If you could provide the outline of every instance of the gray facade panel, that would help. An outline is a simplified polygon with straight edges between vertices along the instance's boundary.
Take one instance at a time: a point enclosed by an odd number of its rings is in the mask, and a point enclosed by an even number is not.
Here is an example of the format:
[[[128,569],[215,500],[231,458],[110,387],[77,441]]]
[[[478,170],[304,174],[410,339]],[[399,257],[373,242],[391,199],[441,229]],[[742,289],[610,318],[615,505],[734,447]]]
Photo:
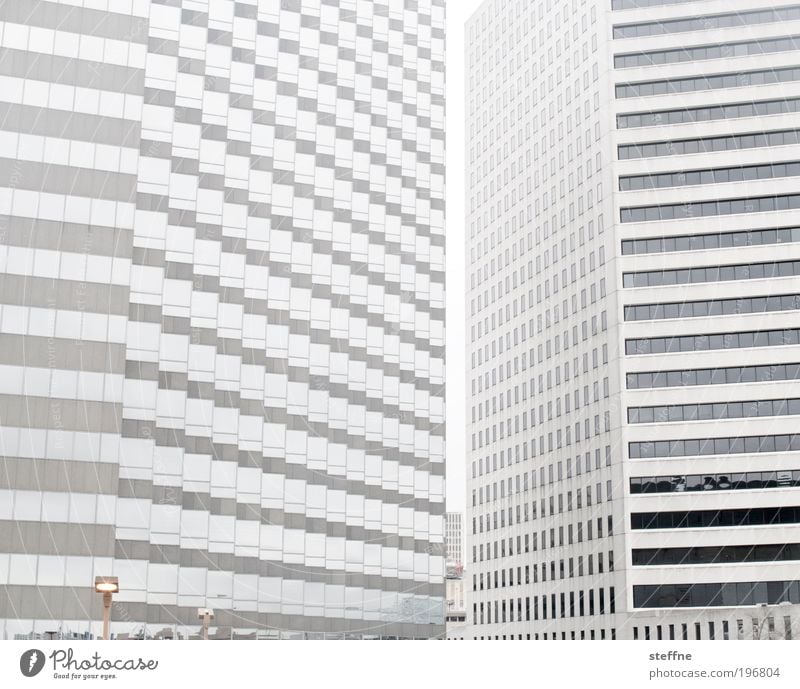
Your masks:
[[[144,70],[114,65],[106,63],[25,51],[5,47],[0,55],[0,75],[47,82],[55,80],[60,84],[123,93],[143,95]]]
[[[45,163],[0,158],[0,178],[11,178],[12,172],[16,180],[15,188],[32,190],[46,193],[81,196],[127,202],[134,202],[137,179],[134,175]]]

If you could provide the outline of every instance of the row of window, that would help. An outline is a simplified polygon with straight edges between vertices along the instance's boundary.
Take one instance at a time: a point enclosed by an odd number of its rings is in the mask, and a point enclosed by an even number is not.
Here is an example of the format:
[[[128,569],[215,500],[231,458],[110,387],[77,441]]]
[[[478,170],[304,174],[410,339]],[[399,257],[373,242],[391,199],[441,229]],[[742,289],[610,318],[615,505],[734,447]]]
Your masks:
[[[800,194],[783,195],[716,200],[691,203],[681,203],[651,206],[627,207],[620,209],[620,220],[624,223],[697,218],[736,214],[769,212],[794,209],[800,209]]]
[[[790,543],[786,544],[771,544],[693,547],[632,549],[632,562],[634,566],[653,566],[707,564],[758,562],[767,562],[800,560],[800,543]]]
[[[499,509],[499,521],[497,511],[480,515],[472,519],[472,534],[488,532],[506,527],[506,513],[508,517],[508,525],[527,523],[531,517],[529,513],[529,506],[526,502],[521,505],[515,505],[516,523],[514,519],[514,512],[512,507]],[[564,500],[564,493],[558,493],[558,513],[571,512],[574,508],[580,510],[584,505],[584,493],[582,488],[577,488],[575,492],[575,500],[573,504],[573,490],[567,491],[566,496],[566,506]],[[594,503],[599,504],[603,501],[602,490],[602,483],[598,482],[595,486],[594,496]],[[585,503],[588,508],[593,505],[592,492],[592,486],[585,486]],[[612,481],[606,480],[606,501],[613,500],[612,487]],[[537,500],[533,500],[531,505],[532,520],[537,521]],[[555,496],[551,495],[549,500],[551,516],[555,514]],[[546,516],[546,502],[543,497],[539,502],[542,517]],[[481,496],[480,504],[485,504]],[[599,526],[601,537],[603,529]],[[534,536],[534,550],[536,548]],[[527,535],[526,538],[526,551],[527,549]]]
[[[777,261],[763,263],[700,267],[688,269],[677,269],[646,271],[631,273],[623,273],[623,286],[627,288],[730,281],[786,277],[800,275],[800,261]]]
[[[663,625],[659,624],[654,626],[656,634],[655,639],[660,640],[666,639],[677,640],[675,624]],[[643,625],[643,637],[640,637],[639,626],[633,626],[633,639],[651,640],[651,629],[649,625]],[[722,639],[727,640],[731,639],[729,620],[722,620]],[[708,624],[707,639],[712,640],[716,639],[716,625],[712,619]],[[689,640],[689,623],[680,623],[680,639]],[[703,639],[701,622],[694,622],[694,639],[698,640]],[[744,639],[744,621],[740,619],[737,621],[737,639]],[[789,623],[786,638],[791,640],[791,625]],[[753,639],[758,638],[754,632]],[[666,631],[669,636],[664,636]]]
[[[498,511],[472,518],[472,534],[505,528],[506,522],[510,525],[526,523],[531,519],[535,522],[538,514],[543,518],[547,515],[547,502],[543,496],[539,501],[535,500],[530,504],[531,510],[529,515],[529,505],[526,501],[521,505],[500,509],[498,518]],[[549,516],[556,514],[556,496],[557,498],[557,513],[569,512],[573,511],[573,491],[566,491],[566,506],[564,493],[549,496]],[[593,493],[591,484],[581,488],[577,488],[574,493],[575,497],[574,508],[580,510],[584,505],[583,495],[587,507],[591,507],[593,503]],[[603,502],[602,487],[602,482],[597,482],[594,487],[594,505]],[[611,480],[606,480],[606,501],[613,500],[612,484]],[[480,487],[478,504],[484,504],[484,487]],[[486,504],[489,504],[489,486],[485,486],[486,490]],[[598,534],[602,538],[602,525],[598,523]],[[474,488],[472,506],[476,507],[475,494]],[[534,537],[534,550],[536,549],[535,536]],[[493,502],[498,498],[495,493]],[[527,553],[527,535],[525,545]],[[591,540],[591,527],[589,532]],[[516,522],[514,517],[516,512]]]
[[[663,423],[766,417],[800,414],[800,398],[763,400],[671,405],[664,405],[628,408],[628,422],[632,424],[643,423]]]
[[[625,354],[630,355],[642,355],[658,353],[669,353],[774,346],[800,345],[800,329],[782,329],[780,330],[770,330],[699,335],[630,339],[625,341]]]
[[[615,89],[616,98],[627,98],[711,90],[746,87],[796,81],[800,80],[800,67],[789,67],[765,70],[676,78],[634,83],[618,84]]]
[[[703,528],[792,524],[800,523],[800,506],[783,506],[779,507],[770,507],[712,510],[649,512],[631,514],[631,528],[635,530],[663,529]]]
[[[698,0],[612,0],[612,10],[619,10],[645,8],[649,7],[665,5],[679,4],[687,2],[695,2]]]
[[[550,594],[550,608],[549,619],[601,614],[615,614],[615,591],[613,586],[608,588],[608,611],[606,607],[605,588],[598,588],[597,607],[595,605],[595,590],[590,588],[587,592],[580,590],[576,601],[575,591]],[[495,624],[515,621],[515,612],[514,598],[508,599],[508,609],[506,600],[473,603],[473,624]],[[541,595],[541,608],[539,604],[540,596],[533,596],[533,620],[548,619],[548,595]],[[523,599],[517,597],[516,622],[531,620],[531,597],[526,597],[523,611]],[[569,605],[567,608],[567,594],[569,598]],[[560,603],[560,608],[557,608],[557,599]],[[594,638],[594,629],[591,636]],[[603,639],[605,634],[603,629]]]
[[[556,632],[549,633],[545,632],[540,635],[540,633],[512,634],[508,634],[482,635],[473,637],[477,640],[523,640],[523,638],[529,640],[557,640],[555,639],[567,640],[567,632],[563,631],[560,635]],[[574,640],[578,639],[583,640],[589,639],[594,640],[598,637],[601,640],[606,640],[606,628],[601,628],[597,637],[595,628],[590,629],[588,635],[585,629],[580,630],[579,635],[574,629],[570,633],[570,639]],[[610,638],[612,640],[616,640],[616,630],[612,627]]]
[[[575,458],[574,465],[571,457],[567,457],[565,462],[560,461],[539,467],[539,479],[538,484],[541,488],[547,483],[561,482],[566,474],[566,479],[573,478],[573,465],[575,476],[580,476],[584,470],[586,474],[592,473],[591,453],[587,451],[583,459],[579,453]],[[477,462],[472,461],[472,478],[498,471],[498,453],[494,452],[491,456],[479,457]],[[510,476],[507,480],[507,492],[509,496],[522,491],[528,491],[529,483],[527,471],[523,471],[521,483],[520,476],[516,476],[515,487]],[[507,453],[508,461],[505,463],[506,451],[501,449],[499,453],[499,470],[520,462],[519,446],[516,446],[516,463],[512,454],[512,450],[510,446]],[[602,458],[601,450],[598,446],[595,450],[595,470],[600,470]],[[611,466],[611,445],[605,445],[605,466]],[[536,469],[530,471],[530,488],[537,488]],[[497,500],[497,482],[485,485],[488,503],[490,485],[494,487],[494,500]],[[499,483],[500,487],[500,497],[504,498],[507,494],[503,487],[504,483],[502,478]],[[523,449],[525,461],[527,459],[527,450]],[[588,386],[583,394],[588,398]],[[543,392],[543,387],[539,386],[539,392]]]
[[[792,295],[778,295],[767,297],[756,297],[669,303],[659,304],[629,305],[624,307],[624,320],[633,321],[700,317],[795,310],[800,308],[800,294]]]
[[[651,253],[674,252],[762,245],[781,243],[800,242],[800,226],[783,228],[729,232],[694,235],[683,235],[668,237],[659,237],[647,239],[622,240],[622,254],[627,255]]]
[[[643,190],[650,189],[727,183],[800,176],[800,162],[792,161],[768,164],[687,170],[665,173],[643,175],[621,176],[619,180],[619,191]]]
[[[628,389],[638,389],[703,385],[717,385],[794,380],[800,380],[800,363],[790,363],[786,364],[772,364],[756,366],[732,367],[628,373],[626,377],[626,384]]]
[[[754,24],[778,22],[800,19],[800,5],[789,6],[764,10],[744,11],[732,13],[699,16],[688,18],[662,20],[642,23],[618,25],[613,26],[613,38],[619,38],[640,37],[692,31],[706,31],[712,29],[754,25]]]
[[[730,135],[714,137],[683,139],[682,140],[623,145],[618,146],[618,160],[624,160],[725,151],[788,145],[800,144],[800,130],[793,129],[759,133]]]
[[[763,471],[740,473],[710,474],[700,474],[673,476],[637,477],[630,478],[630,490],[632,494],[669,493],[680,492],[728,490],[743,490],[777,488],[800,487],[800,470],[780,470],[778,471]]]
[[[514,567],[486,572],[486,576],[481,572],[478,578],[474,573],[472,581],[473,591],[481,590],[488,590],[539,583],[541,574],[541,582],[548,582],[547,562],[533,563],[533,575],[532,579],[530,565],[524,565],[524,579],[522,566],[516,566],[517,574],[515,584]],[[550,569],[549,580],[582,577],[586,573],[592,577],[595,572],[593,554],[589,554],[586,559],[587,567],[585,572],[583,555],[577,556],[577,569],[575,558],[559,559],[557,573],[555,560],[550,560]],[[601,574],[605,572],[603,552],[597,552],[597,573]],[[608,551],[608,572],[614,572],[614,562],[613,551]]]
[[[634,607],[639,608],[710,607],[751,606],[764,604],[773,605],[786,601],[796,604],[800,602],[800,581],[769,581],[767,582],[735,582],[651,585],[639,585],[633,587]]]
[[[495,560],[528,552],[555,548],[582,542],[611,536],[613,532],[613,515],[607,515],[606,532],[604,537],[602,516],[595,520],[590,519],[585,522],[585,531],[583,521],[567,524],[565,529],[563,524],[549,530],[549,542],[547,538],[547,530],[543,529],[539,532],[534,531],[530,534],[524,534],[524,542],[521,535],[516,535],[516,551],[513,536],[489,542],[472,545],[472,563]],[[613,571],[613,555],[609,554],[609,567]],[[473,516],[473,535],[476,535],[475,519]],[[602,572],[602,557],[600,553],[598,560]],[[536,506],[534,502],[533,509],[535,520]],[[541,516],[545,517],[545,512],[542,508]],[[509,526],[513,523],[509,517]],[[590,557],[590,575],[591,573],[591,555]],[[487,514],[487,531],[489,514]],[[578,565],[582,573],[582,565]],[[550,515],[555,514],[551,509]],[[544,508],[544,499],[541,504]]]
[[[641,113],[621,114],[617,116],[617,128],[635,128],[674,124],[691,123],[718,120],[784,114],[800,111],[800,98],[756,101],[751,102],[689,108]]]
[[[797,42],[800,37],[788,37],[737,42],[664,50],[615,55],[614,60],[614,68],[624,68],[657,65],[702,60],[729,58],[795,50],[798,46]]]
[[[779,434],[781,435],[758,435],[754,436],[684,439],[656,441],[629,442],[629,457],[633,459],[643,459],[663,457],[683,457],[715,455],[787,452],[800,450],[800,435]]]

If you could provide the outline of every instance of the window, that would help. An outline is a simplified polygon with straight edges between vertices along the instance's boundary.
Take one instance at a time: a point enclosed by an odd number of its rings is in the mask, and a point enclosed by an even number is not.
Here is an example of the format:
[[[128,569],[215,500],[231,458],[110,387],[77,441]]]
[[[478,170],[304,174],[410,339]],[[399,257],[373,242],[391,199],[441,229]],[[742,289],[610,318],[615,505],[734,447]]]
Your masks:
[[[800,294],[757,297],[745,297],[737,299],[728,299],[650,304],[628,305],[624,307],[624,320],[629,321],[670,319],[675,318],[686,318],[753,313],[795,310],[800,309]]]
[[[785,380],[800,380],[800,363],[789,363],[787,364],[770,364],[758,366],[726,367],[711,369],[697,369],[632,373],[626,375],[626,382],[628,389],[691,386],[698,385],[716,385]]]
[[[791,242],[800,242],[800,228],[781,228],[695,235],[684,235],[636,240],[622,240],[622,255],[701,250],[705,249],[738,247]]]
[[[617,128],[633,128],[685,123],[749,117],[759,117],[796,112],[800,110],[800,98],[789,99],[771,100],[726,104],[714,106],[625,114],[617,115]]]
[[[615,96],[619,99],[701,91],[743,87],[747,86],[773,84],[800,80],[800,67],[790,67],[766,70],[745,71],[738,73],[729,73],[621,84],[615,86]]]
[[[656,206],[625,207],[620,209],[620,218],[622,223],[637,222],[642,222],[703,217],[712,217],[722,215],[768,212],[800,208],[800,195],[783,195],[748,198],[741,198],[693,203],[669,204]]]
[[[679,405],[666,405],[646,407],[628,407],[628,423],[667,423],[703,420],[779,416],[800,414],[800,398],[785,399],[710,403]]]
[[[635,513],[631,513],[631,529],[636,530],[663,529],[732,527],[741,526],[760,526],[774,524],[800,524],[800,507],[791,506],[789,507],[772,507],[744,509],[736,509]]]
[[[794,161],[756,165],[698,169],[655,174],[622,176],[619,179],[619,191],[630,191],[663,188],[727,183],[766,179],[800,176],[800,162]]]
[[[613,38],[622,38],[639,37],[682,32],[703,31],[718,28],[725,28],[800,19],[800,6],[788,6],[780,8],[765,10],[743,11],[736,13],[705,15],[687,18],[665,20],[633,24],[614,25],[613,30]]]
[[[711,152],[786,145],[800,143],[800,130],[787,130],[780,131],[709,138],[701,138],[662,142],[625,145],[618,146],[618,159],[623,160]]]
[[[625,350],[627,355],[642,355],[654,353],[671,353],[693,351],[705,351],[757,347],[795,345],[800,343],[800,329],[788,329],[784,330],[755,331],[735,333],[724,333],[654,338],[631,339],[625,341]]]
[[[800,435],[770,435],[669,440],[634,442],[629,443],[629,457],[633,459],[663,457],[678,457],[731,454],[772,453],[800,450]]]
[[[768,582],[737,582],[649,585],[633,586],[634,607],[639,608],[706,607],[725,606],[751,606],[763,604],[773,605],[786,601],[793,603],[800,603],[800,581],[770,581]],[[684,639],[686,636],[686,625],[683,625]]]
[[[618,10],[642,8],[665,5],[680,4],[686,2],[696,2],[696,0],[612,0],[612,10]]]
[[[790,36],[780,38],[705,45],[666,50],[648,51],[615,55],[614,60],[614,68],[624,68],[657,65],[691,61],[727,58],[797,50],[796,37]]]
[[[631,477],[630,482],[630,494],[663,493],[701,491],[718,491],[796,487],[800,487],[800,470],[762,471],[733,473],[733,472],[683,475]]]
[[[787,561],[800,560],[800,543],[767,544],[724,546],[687,547],[665,548],[654,548],[632,549],[632,562],[634,566],[661,566],[707,564]]]

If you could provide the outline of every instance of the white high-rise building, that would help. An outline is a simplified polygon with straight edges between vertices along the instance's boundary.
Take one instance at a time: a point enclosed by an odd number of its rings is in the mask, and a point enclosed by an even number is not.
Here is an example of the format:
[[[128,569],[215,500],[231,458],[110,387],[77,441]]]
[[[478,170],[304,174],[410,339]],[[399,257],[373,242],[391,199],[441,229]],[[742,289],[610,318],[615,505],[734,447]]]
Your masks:
[[[112,636],[189,638],[199,633],[198,607],[214,609],[212,636],[226,638],[425,638],[444,635],[444,0],[100,0],[0,2],[0,638],[90,637],[99,633],[103,599],[94,592],[95,575],[117,575],[120,587],[111,610]]]
[[[533,2],[490,0],[467,22],[467,93],[468,433],[468,614],[475,638],[796,638],[800,631],[800,435],[796,435],[800,393],[800,3],[757,0],[537,0]]]

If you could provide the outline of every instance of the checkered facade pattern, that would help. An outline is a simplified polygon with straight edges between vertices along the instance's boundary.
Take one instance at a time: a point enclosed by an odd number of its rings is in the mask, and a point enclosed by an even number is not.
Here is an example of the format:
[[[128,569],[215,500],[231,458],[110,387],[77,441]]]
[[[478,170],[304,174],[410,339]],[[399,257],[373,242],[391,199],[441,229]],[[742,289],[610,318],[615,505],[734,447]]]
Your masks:
[[[198,633],[197,607],[214,608],[213,635],[239,637],[425,637],[442,635],[444,625],[444,0],[398,1],[67,0],[0,4],[0,352],[0,454],[0,633],[6,638],[38,636],[57,628],[63,636],[96,634],[101,605],[91,586],[95,574],[117,574],[121,588],[111,615],[113,635],[189,637]]]

